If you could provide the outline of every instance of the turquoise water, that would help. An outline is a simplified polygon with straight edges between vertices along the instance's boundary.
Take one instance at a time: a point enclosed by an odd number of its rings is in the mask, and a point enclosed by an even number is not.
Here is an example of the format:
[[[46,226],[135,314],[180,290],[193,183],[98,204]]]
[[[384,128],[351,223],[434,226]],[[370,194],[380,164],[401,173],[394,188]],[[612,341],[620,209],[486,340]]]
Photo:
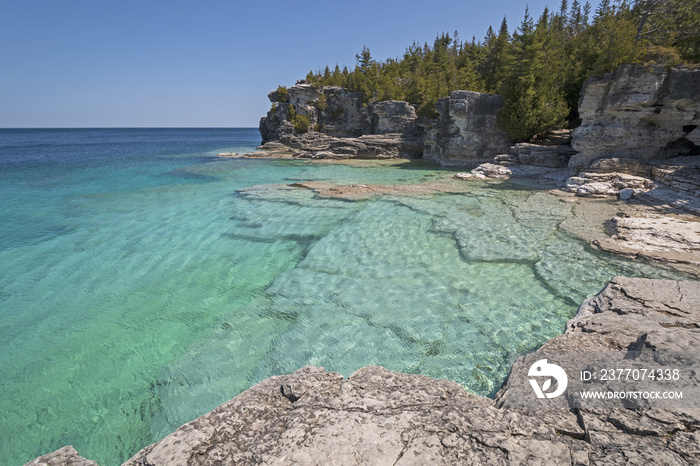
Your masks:
[[[0,130],[0,219],[0,456],[5,464],[19,464],[67,444],[104,465],[117,465],[142,448],[263,379],[313,364],[348,375],[363,366],[376,363],[390,369],[455,380],[474,393],[491,396],[499,387],[512,360],[561,332],[583,298],[597,293],[613,275],[671,276],[655,268],[599,255],[557,227],[571,213],[570,205],[547,193],[511,185],[465,184],[464,193],[411,197],[383,196],[357,202],[318,198],[311,190],[287,188],[293,182],[315,180],[350,183],[398,184],[425,181],[447,174],[424,164],[363,167],[292,161],[218,159],[216,152],[251,150],[260,140],[254,129],[104,129],[100,130]]]

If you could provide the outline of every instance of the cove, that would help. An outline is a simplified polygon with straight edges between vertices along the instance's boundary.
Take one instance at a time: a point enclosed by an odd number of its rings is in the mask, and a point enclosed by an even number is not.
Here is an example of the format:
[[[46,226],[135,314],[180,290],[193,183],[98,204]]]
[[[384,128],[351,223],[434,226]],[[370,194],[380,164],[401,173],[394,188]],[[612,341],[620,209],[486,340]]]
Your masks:
[[[561,225],[573,215],[571,207],[546,190],[513,183],[471,183],[451,192],[411,195],[383,194],[359,200],[320,197],[315,191],[291,185],[312,181],[341,185],[358,184],[395,185],[432,182],[455,174],[420,162],[386,164],[370,161],[351,164],[320,164],[309,161],[219,159],[217,151],[244,151],[258,144],[256,130],[3,130],[0,134],[0,192],[5,200],[0,238],[0,412],[0,456],[12,465],[68,444],[104,465],[119,464],[140,449],[269,376],[289,373],[308,363],[347,375],[372,363],[393,370],[452,380],[479,395],[494,395],[514,359],[559,334],[581,300],[596,293],[615,275],[674,278],[672,272],[598,253]]]

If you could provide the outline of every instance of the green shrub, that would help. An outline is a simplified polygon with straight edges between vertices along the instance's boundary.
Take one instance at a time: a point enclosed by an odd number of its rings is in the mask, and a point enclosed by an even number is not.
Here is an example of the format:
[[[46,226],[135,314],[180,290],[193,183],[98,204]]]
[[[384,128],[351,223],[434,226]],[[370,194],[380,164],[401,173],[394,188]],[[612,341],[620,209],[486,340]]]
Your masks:
[[[327,98],[325,94],[321,93],[321,94],[318,100],[316,100],[314,104],[316,108],[320,111],[321,111],[325,110],[328,106]]]
[[[314,126],[314,131],[319,132],[323,132],[325,128],[325,126],[324,124],[316,123]]]
[[[288,89],[284,86],[278,86],[277,91],[277,101],[281,103],[290,101],[289,93]]]
[[[296,115],[296,116],[293,120],[293,124],[295,132],[300,133],[304,133],[308,131],[310,124],[310,117],[307,115],[301,115]]]
[[[288,105],[286,110],[287,120],[293,122],[295,118],[296,114],[296,110],[294,104],[289,104],[291,105]]]

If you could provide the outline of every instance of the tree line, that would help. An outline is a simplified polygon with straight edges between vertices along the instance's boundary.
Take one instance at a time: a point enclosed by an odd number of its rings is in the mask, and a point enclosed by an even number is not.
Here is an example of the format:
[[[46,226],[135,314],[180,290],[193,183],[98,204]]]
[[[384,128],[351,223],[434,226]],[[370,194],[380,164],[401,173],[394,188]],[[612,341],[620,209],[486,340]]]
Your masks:
[[[594,11],[589,3],[582,4],[577,0],[561,0],[559,11],[553,12],[546,8],[536,20],[526,7],[524,18],[511,34],[505,16],[497,32],[490,26],[483,41],[461,41],[457,33],[438,35],[432,45],[414,43],[407,47],[402,57],[376,61],[366,46],[357,56],[354,70],[325,67],[324,71],[309,72],[305,80],[315,86],[336,85],[362,93],[364,103],[386,100],[404,100],[415,105],[419,116],[435,117],[434,101],[457,89],[501,94],[506,101],[498,117],[498,125],[514,140],[535,140],[554,130],[577,125],[578,120],[577,105],[583,82],[591,76],[600,76],[624,63],[658,64],[666,66],[700,63],[700,0],[602,0]]]

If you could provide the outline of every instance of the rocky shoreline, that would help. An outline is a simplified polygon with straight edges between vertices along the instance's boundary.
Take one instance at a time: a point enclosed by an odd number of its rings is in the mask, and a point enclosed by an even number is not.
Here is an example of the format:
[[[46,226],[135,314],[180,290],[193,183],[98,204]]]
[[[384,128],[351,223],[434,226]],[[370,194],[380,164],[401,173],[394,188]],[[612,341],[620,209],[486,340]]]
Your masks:
[[[162,440],[138,452],[124,465],[299,464],[548,464],[592,465],[597,464],[643,464],[688,465],[700,462],[700,410],[696,408],[660,408],[614,400],[607,409],[580,407],[564,398],[564,408],[550,409],[522,406],[522,400],[533,398],[530,386],[523,383],[533,360],[557,350],[570,353],[636,351],[650,350],[683,354],[700,344],[700,283],[615,277],[598,295],[582,303],[576,316],[568,322],[564,334],[545,343],[537,352],[518,358],[495,400],[471,394],[454,382],[394,372],[376,366],[364,367],[346,379],[339,374],[308,366],[288,375],[268,378],[213,411],[185,425]],[[65,464],[91,466],[98,464],[80,457],[70,446],[27,463],[33,465]],[[678,362],[698,369],[698,356]],[[695,375],[689,388],[697,389],[700,382]]]
[[[420,375],[396,373],[377,366],[364,367],[348,377],[309,365],[289,375],[271,377],[136,454],[125,466],[223,464],[569,464],[574,465],[655,463],[673,465],[700,464],[700,407],[656,406],[649,403],[612,400],[606,407],[581,405],[569,396],[560,397],[556,409],[525,404],[534,394],[526,381],[535,360],[556,353],[577,356],[587,353],[646,355],[670,354],[671,361],[691,372],[683,387],[691,392],[700,388],[700,361],[693,351],[700,346],[700,282],[614,277],[598,295],[583,302],[563,333],[533,353],[519,357],[494,400],[470,394],[456,383]],[[280,189],[310,189],[318,196],[357,200],[383,194],[410,196],[463,191],[469,182],[531,181],[573,206],[573,216],[561,226],[600,250],[661,264],[700,279],[700,71],[624,66],[612,74],[586,82],[579,106],[582,122],[570,139],[564,133],[543,144],[511,144],[495,126],[495,116],[503,103],[499,96],[457,90],[437,103],[438,120],[420,119],[406,102],[378,102],[363,107],[359,94],[335,87],[314,88],[302,82],[289,89],[289,98],[270,92],[273,107],[260,125],[264,151],[248,154],[222,153],[221,158],[308,158],[313,160],[422,158],[442,166],[474,168],[470,171],[422,183],[393,186],[362,184],[339,186],[321,182],[296,182]],[[68,446],[27,464],[96,466]],[[310,121],[306,131],[297,131],[289,115],[304,115]]]

